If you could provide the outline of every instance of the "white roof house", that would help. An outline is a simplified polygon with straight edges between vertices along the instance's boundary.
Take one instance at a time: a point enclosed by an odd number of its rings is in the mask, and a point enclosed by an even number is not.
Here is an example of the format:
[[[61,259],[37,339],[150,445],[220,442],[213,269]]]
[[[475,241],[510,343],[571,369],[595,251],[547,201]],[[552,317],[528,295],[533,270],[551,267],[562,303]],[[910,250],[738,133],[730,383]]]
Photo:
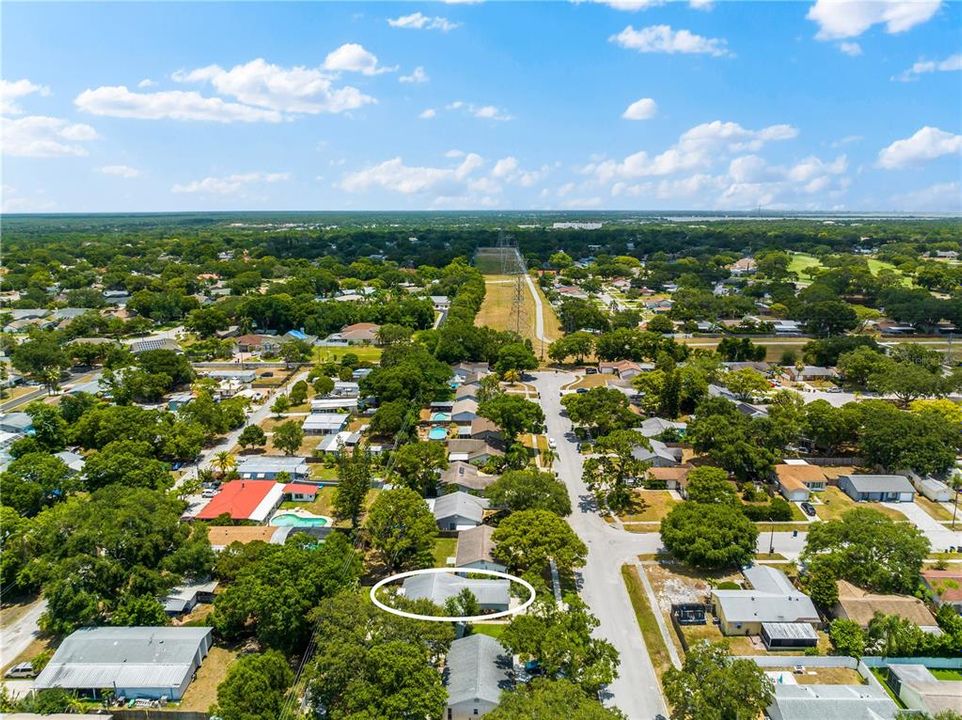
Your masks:
[[[290,456],[279,456],[264,455],[260,456],[248,456],[239,458],[236,470],[241,479],[264,479],[275,480],[280,473],[287,473],[292,480],[305,478],[309,476],[309,467],[304,457]]]
[[[765,712],[771,720],[894,720],[898,715],[899,709],[883,690],[873,685],[775,684],[775,699]]]
[[[470,579],[451,574],[425,574],[409,577],[402,583],[402,591],[407,599],[428,599],[437,605],[444,606],[447,600],[455,597],[465,589],[469,590],[475,597],[483,610],[502,611],[508,609],[510,602],[510,579]]]
[[[474,527],[480,524],[483,518],[485,510],[488,506],[488,501],[461,491],[456,491],[442,496],[434,500],[432,510],[439,527],[443,530],[459,530]]]
[[[358,405],[358,401],[356,397],[328,397],[330,398],[314,399],[311,403],[311,413],[330,413],[353,412],[357,410]]]
[[[348,420],[348,416],[344,414],[334,413],[322,413],[313,412],[305,418],[302,426],[304,433],[311,435],[335,435],[343,430]]]
[[[446,657],[444,680],[448,695],[448,716],[453,720],[465,720],[482,716],[497,707],[502,691],[512,686],[512,672],[513,661],[509,652],[494,638],[480,633],[454,640]]]
[[[180,700],[212,644],[212,629],[201,627],[96,627],[77,630],[63,641],[34,683],[37,689],[59,688],[95,693],[106,688],[112,689],[117,697],[158,699],[165,696],[171,700]]]
[[[821,620],[810,598],[795,588],[782,571],[770,566],[754,565],[742,571],[752,588],[738,590],[716,589],[712,591],[712,599],[723,633],[731,635],[760,634],[762,625],[766,623],[807,623],[820,626]]]

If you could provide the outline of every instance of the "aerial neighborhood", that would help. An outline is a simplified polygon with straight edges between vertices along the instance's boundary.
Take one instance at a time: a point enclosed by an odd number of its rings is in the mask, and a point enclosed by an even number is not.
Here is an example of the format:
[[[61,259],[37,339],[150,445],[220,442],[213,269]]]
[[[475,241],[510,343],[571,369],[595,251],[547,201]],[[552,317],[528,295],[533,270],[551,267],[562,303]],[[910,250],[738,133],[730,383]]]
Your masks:
[[[760,233],[746,221],[692,225],[683,245],[662,225],[601,220],[589,227],[514,226],[509,244],[489,225],[414,225],[372,233],[348,217],[342,226],[284,225],[285,244],[269,242],[242,221],[146,233],[121,222],[52,232],[13,222],[4,231],[1,443],[4,712],[192,712],[203,718],[532,718],[562,707],[574,717],[835,719],[958,718],[962,708],[961,346],[952,340],[962,322],[962,280],[957,223],[781,221]]]

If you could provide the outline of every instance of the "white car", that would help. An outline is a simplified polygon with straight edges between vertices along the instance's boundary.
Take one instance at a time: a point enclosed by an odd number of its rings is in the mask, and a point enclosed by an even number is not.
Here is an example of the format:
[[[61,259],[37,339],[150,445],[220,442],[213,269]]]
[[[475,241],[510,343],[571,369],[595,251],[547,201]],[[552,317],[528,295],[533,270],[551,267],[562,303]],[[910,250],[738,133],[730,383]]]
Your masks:
[[[552,438],[548,438],[548,442],[549,448],[554,449],[558,446],[557,445],[556,441]]]

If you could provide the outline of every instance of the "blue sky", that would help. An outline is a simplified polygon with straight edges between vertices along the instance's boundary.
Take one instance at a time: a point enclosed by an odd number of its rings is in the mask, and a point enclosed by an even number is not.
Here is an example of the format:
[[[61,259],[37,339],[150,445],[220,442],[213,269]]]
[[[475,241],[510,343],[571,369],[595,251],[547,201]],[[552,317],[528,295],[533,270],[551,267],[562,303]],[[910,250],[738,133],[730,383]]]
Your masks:
[[[931,0],[764,2],[613,0],[606,2],[88,4],[3,3],[2,33],[3,207],[5,212],[279,209],[453,209],[470,208],[748,209],[961,211],[962,202],[962,4]]]

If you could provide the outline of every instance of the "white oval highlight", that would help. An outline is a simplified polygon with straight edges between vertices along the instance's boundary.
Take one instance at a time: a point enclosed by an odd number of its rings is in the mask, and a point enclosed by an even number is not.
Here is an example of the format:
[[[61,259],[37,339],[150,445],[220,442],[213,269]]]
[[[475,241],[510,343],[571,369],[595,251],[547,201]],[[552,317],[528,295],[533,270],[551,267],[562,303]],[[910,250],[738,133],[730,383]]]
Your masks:
[[[535,588],[531,584],[519,577],[501,571],[475,569],[437,568],[428,568],[410,571],[390,576],[381,580],[371,588],[370,597],[375,606],[380,609],[398,616],[410,619],[434,622],[479,622],[513,616],[527,609],[534,602],[536,594]],[[445,616],[423,615],[404,611],[388,606],[380,601],[376,595],[378,590],[386,584],[414,576],[432,574],[461,574],[484,575],[506,579],[521,584],[529,592],[529,597],[518,607],[495,613],[475,616]]]

